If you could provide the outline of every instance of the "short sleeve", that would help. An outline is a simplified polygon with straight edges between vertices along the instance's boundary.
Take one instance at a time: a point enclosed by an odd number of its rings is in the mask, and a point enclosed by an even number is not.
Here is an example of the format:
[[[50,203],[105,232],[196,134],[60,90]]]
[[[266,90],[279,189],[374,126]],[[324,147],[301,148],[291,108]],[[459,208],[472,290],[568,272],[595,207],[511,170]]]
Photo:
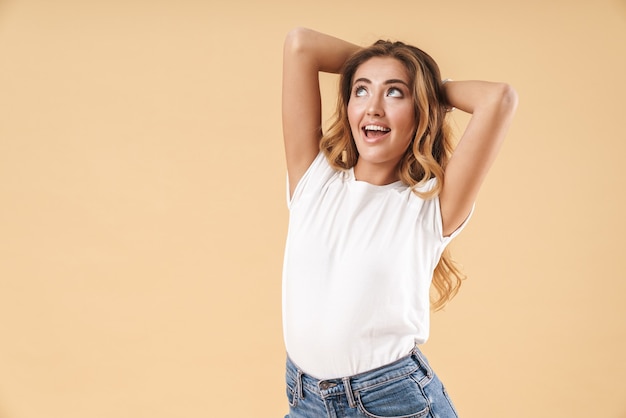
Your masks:
[[[443,223],[441,210],[439,196],[436,196],[431,199],[426,200],[422,208],[422,218],[428,230],[431,230],[437,240],[441,243],[443,248],[464,229],[472,215],[474,210],[475,204],[472,207],[469,214],[463,222],[450,236],[443,236]],[[427,182],[424,186],[421,187],[417,190],[426,191],[431,190],[435,185],[438,179],[434,178]]]
[[[293,193],[293,196],[289,197],[289,182],[288,177],[286,183],[286,191],[287,205],[289,209],[296,203],[307,190],[318,189],[330,179],[336,172],[328,163],[324,154],[320,152],[313,161],[296,186]]]
[[[448,236],[443,236],[443,224],[440,205],[439,196],[438,196],[433,199],[436,206],[436,223],[438,235],[442,241],[444,247],[458,235],[465,227],[469,221],[474,211],[475,205],[474,203],[468,215],[462,223],[453,233]]]

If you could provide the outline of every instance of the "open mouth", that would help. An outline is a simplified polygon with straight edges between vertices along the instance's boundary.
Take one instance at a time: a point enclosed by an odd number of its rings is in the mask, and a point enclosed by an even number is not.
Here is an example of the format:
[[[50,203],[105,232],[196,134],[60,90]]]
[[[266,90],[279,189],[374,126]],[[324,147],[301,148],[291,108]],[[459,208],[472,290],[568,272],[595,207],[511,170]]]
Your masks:
[[[371,125],[371,124],[363,127],[362,129],[365,135],[368,139],[373,139],[378,138],[385,135],[386,134],[392,130],[390,129],[382,126],[376,125]]]

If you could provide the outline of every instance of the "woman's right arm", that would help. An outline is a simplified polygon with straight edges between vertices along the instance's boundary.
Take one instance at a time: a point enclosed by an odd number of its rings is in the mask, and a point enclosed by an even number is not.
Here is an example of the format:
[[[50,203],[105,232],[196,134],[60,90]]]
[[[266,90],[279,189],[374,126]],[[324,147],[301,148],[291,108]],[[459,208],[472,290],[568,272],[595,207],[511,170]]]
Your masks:
[[[284,45],[282,103],[283,134],[284,138],[289,185],[291,195],[297,184],[319,152],[319,142],[321,138],[321,103],[318,72],[338,73],[349,56],[359,49],[358,46],[328,35],[304,28],[297,28],[290,31],[286,37]]]

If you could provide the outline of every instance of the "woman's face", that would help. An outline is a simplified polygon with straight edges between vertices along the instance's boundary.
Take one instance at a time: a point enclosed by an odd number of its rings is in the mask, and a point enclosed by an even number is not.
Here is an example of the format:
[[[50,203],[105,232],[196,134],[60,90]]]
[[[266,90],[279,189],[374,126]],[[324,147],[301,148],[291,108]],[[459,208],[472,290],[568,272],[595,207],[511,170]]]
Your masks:
[[[409,77],[405,67],[398,59],[387,57],[374,57],[363,63],[357,69],[353,78],[351,94],[347,109],[349,123],[359,154],[359,164],[366,162],[382,167],[396,167],[410,143],[416,130],[416,122],[414,114],[414,100]]]

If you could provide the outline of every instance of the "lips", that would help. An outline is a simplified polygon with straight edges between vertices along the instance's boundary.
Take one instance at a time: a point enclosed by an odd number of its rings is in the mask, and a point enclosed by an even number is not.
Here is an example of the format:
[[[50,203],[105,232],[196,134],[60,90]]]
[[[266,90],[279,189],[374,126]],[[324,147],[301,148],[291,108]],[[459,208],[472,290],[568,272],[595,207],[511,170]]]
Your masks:
[[[377,140],[388,134],[391,130],[390,128],[377,124],[369,124],[362,127],[362,130],[364,134],[365,138],[373,141]]]

